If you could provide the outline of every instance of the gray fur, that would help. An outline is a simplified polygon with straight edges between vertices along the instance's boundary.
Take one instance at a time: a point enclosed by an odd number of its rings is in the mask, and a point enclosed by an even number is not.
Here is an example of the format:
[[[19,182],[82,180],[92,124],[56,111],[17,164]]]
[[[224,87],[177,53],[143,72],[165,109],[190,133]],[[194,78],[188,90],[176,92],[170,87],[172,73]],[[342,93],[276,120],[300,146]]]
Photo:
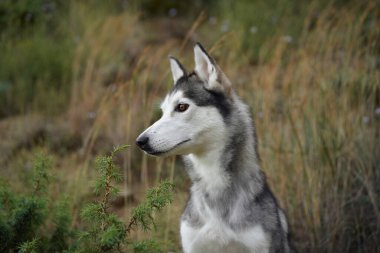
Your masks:
[[[192,165],[185,155],[183,158],[187,169],[193,183],[189,200],[181,218],[185,220],[195,227],[199,227],[203,225],[202,215],[198,213],[193,207],[193,203],[197,197],[198,199],[210,208],[218,211],[225,222],[233,229],[240,230],[259,224],[263,227],[266,232],[270,234],[272,243],[270,251],[272,253],[289,252],[288,239],[287,231],[282,227],[280,217],[282,211],[278,206],[277,202],[271,191],[266,183],[264,175],[260,169],[258,162],[258,157],[257,148],[254,130],[247,106],[234,93],[230,99],[220,94],[216,95],[211,93],[202,87],[200,80],[193,76],[181,80],[173,89],[183,89],[185,96],[190,94],[189,98],[193,99],[200,106],[216,106],[223,117],[230,132],[229,143],[226,147],[222,157],[225,171],[231,176],[230,184],[218,198],[212,198],[206,190],[201,178],[196,178],[193,173]],[[242,206],[239,220],[231,220],[231,215],[237,206]]]
[[[229,141],[222,156],[225,171],[231,176],[231,183],[218,198],[211,198],[204,185],[201,178],[194,176],[192,165],[185,155],[183,157],[187,171],[193,183],[189,200],[182,216],[182,219],[187,221],[195,227],[199,227],[203,225],[202,217],[192,206],[195,198],[201,198],[205,205],[212,209],[218,210],[224,221],[234,229],[244,229],[258,224],[262,225],[265,231],[270,234],[272,243],[270,251],[272,253],[289,252],[288,235],[286,229],[282,227],[280,217],[282,210],[280,209],[274,196],[266,183],[265,177],[259,166],[259,156],[257,150],[257,141],[252,119],[249,114],[248,107],[233,93],[231,99],[224,94],[209,91],[202,86],[202,82],[194,72],[189,75],[185,76],[179,80],[171,92],[182,90],[187,97],[195,101],[198,106],[213,106],[217,108],[227,125],[231,134]],[[230,220],[231,214],[236,206],[243,206],[240,219],[232,221]]]

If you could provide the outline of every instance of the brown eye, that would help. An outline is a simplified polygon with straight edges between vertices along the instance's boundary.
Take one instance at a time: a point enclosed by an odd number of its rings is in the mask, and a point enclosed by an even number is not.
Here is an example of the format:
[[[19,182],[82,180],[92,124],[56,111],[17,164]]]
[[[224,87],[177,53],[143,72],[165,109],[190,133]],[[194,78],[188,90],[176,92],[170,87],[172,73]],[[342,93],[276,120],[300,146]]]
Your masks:
[[[188,104],[181,103],[179,104],[178,104],[175,110],[175,111],[179,112],[183,112],[187,110],[189,106]]]

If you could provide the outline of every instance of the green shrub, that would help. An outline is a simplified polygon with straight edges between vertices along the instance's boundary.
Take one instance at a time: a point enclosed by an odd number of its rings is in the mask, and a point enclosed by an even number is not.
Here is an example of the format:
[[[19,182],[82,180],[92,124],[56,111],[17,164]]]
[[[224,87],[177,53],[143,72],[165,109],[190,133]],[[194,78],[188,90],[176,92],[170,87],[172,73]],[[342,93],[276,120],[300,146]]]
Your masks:
[[[35,237],[40,228],[48,217],[48,203],[47,190],[49,183],[49,176],[48,172],[51,168],[52,164],[51,158],[50,158],[41,154],[37,155],[33,165],[33,188],[29,195],[20,195],[12,192],[4,182],[1,182],[0,189],[0,206],[2,207],[0,210],[0,252],[15,252],[19,247],[21,252],[30,252],[30,248],[37,248],[37,241]]]
[[[41,154],[36,156],[33,166],[33,187],[29,194],[24,195],[13,192],[5,182],[1,182],[0,187],[0,252],[7,252],[127,252],[161,252],[158,243],[153,240],[134,242],[128,238],[131,231],[138,228],[149,230],[154,227],[153,213],[162,209],[172,201],[172,193],[173,185],[168,182],[164,182],[159,186],[150,190],[147,194],[146,200],[134,209],[130,222],[126,224],[113,213],[109,211],[109,200],[118,193],[118,189],[115,185],[116,182],[122,180],[122,176],[119,172],[118,166],[114,164],[113,160],[116,153],[128,147],[122,146],[113,150],[109,156],[100,156],[96,161],[96,168],[99,174],[94,186],[94,192],[100,197],[98,201],[86,205],[81,212],[82,222],[81,229],[74,231],[71,227],[70,203],[68,198],[64,197],[56,203],[49,194],[49,185],[51,177],[52,159],[48,156]]]

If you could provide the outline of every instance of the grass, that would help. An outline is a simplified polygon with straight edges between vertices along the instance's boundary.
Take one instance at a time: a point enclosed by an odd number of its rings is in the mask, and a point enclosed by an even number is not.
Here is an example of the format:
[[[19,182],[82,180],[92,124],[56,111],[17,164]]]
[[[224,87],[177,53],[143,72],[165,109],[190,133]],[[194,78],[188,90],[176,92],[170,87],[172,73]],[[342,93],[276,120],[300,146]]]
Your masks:
[[[187,31],[179,37],[160,27],[164,19],[141,20],[137,14],[126,11],[107,13],[95,13],[85,18],[86,5],[79,4],[71,10],[72,20],[79,20],[79,38],[73,51],[70,93],[67,113],[61,116],[81,140],[81,148],[67,152],[60,162],[62,168],[71,168],[58,173],[64,191],[69,191],[77,203],[73,208],[73,227],[78,225],[78,206],[84,198],[90,198],[88,182],[94,175],[90,168],[93,155],[123,143],[133,143],[138,134],[160,116],[158,104],[171,85],[167,55],[177,55],[188,67],[193,66],[192,45],[195,39],[203,42],[232,81],[238,93],[252,108],[256,124],[263,169],[274,192],[288,216],[294,244],[299,252],[378,252],[377,239],[380,234],[379,192],[380,168],[380,111],[380,73],[378,67],[380,34],[377,28],[380,24],[378,3],[372,2],[343,4],[339,2],[322,4],[316,2],[300,4],[301,15],[294,15],[293,1],[281,3],[272,12],[279,16],[278,26],[269,22],[272,10],[256,1],[244,1],[234,6],[234,11],[226,15],[226,1],[218,8],[216,23],[207,18],[206,14],[199,15],[192,24],[187,24]],[[134,146],[127,155],[117,158],[125,179],[122,185],[125,191],[131,190],[138,200],[147,188],[166,177],[176,182],[177,192],[173,203],[158,225],[157,236],[162,238],[168,251],[179,252],[178,220],[185,202],[189,182],[178,159],[156,159],[145,156]],[[119,215],[128,220],[133,201],[127,200],[127,206],[119,209]],[[9,171],[13,168],[22,171],[15,156],[7,165]],[[247,35],[247,29],[259,22],[266,23],[257,27],[257,32]],[[255,6],[257,16],[243,11],[251,8],[250,4]],[[132,235],[139,240],[150,235],[140,232]],[[230,27],[228,31],[222,29],[225,20],[231,20]],[[157,29],[151,30],[152,21]],[[19,156],[25,157],[25,149]],[[53,93],[47,96],[57,98]]]

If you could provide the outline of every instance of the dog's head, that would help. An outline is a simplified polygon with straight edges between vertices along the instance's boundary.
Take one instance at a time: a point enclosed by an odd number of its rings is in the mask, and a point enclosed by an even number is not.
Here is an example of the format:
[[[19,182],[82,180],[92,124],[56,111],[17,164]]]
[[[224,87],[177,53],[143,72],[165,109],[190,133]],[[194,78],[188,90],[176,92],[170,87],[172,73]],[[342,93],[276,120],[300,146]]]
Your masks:
[[[162,113],[162,117],[142,133],[136,140],[137,145],[147,153],[155,156],[182,155],[194,153],[200,153],[207,149],[217,147],[223,139],[227,138],[226,127],[225,123],[231,111],[232,97],[231,83],[228,79],[201,45],[197,43],[194,48],[195,68],[194,72],[188,73],[177,59],[170,57],[170,64],[174,82],[174,86],[165,98],[161,105]]]

